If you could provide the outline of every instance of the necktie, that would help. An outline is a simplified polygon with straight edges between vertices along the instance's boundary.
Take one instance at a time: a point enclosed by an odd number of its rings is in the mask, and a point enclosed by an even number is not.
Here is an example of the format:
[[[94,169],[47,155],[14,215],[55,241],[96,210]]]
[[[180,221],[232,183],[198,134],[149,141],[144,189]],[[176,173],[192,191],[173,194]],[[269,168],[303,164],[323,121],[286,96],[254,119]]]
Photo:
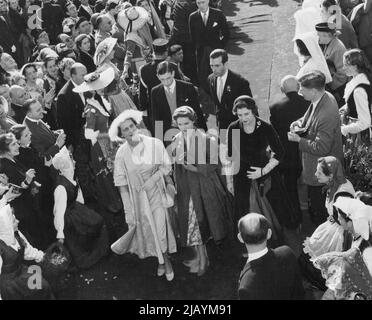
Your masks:
[[[205,13],[203,13],[203,22],[206,27],[207,24],[207,14]]]
[[[223,85],[223,81],[222,77],[218,77],[218,87],[217,96],[219,101],[221,102],[223,92],[224,88]]]

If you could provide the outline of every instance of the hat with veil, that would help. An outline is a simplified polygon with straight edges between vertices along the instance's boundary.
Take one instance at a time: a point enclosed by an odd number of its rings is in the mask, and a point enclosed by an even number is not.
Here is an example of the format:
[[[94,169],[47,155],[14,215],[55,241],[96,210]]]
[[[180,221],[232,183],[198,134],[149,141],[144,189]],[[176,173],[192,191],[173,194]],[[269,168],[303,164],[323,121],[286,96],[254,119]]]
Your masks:
[[[343,197],[339,197],[333,205],[337,208],[341,210],[352,220],[355,233],[361,236],[365,240],[369,240],[372,229],[372,206],[368,206],[358,199],[349,198]]]
[[[332,82],[332,77],[327,64],[326,60],[320,47],[318,43],[318,37],[315,31],[311,32],[307,32],[296,36],[294,40],[301,40],[305,45],[311,56],[311,59],[307,62],[308,66],[304,66],[300,69],[306,69],[308,72],[316,70],[321,72],[325,75],[326,79],[326,83]],[[297,46],[295,52],[298,56]],[[301,72],[304,74],[305,72]]]

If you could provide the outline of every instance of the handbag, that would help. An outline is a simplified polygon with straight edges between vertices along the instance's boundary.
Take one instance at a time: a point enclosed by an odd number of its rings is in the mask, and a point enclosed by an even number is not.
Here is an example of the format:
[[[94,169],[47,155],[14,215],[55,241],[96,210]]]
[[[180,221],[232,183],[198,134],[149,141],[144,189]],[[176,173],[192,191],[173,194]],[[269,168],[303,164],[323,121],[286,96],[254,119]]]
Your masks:
[[[162,184],[159,189],[160,189],[162,200],[163,206],[166,208],[170,208],[174,206],[174,196],[172,193],[170,186],[174,184],[169,181],[168,180],[166,185],[165,181],[166,179],[162,178],[161,180],[161,184]]]

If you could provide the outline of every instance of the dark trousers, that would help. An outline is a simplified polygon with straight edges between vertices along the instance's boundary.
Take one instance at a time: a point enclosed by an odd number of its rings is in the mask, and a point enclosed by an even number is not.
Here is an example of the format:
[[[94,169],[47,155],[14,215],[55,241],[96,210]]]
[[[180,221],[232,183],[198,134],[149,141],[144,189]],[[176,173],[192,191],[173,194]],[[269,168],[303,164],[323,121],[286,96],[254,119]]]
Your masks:
[[[301,174],[301,171],[294,168],[295,169],[280,169],[280,174],[282,178],[283,182],[288,194],[289,199],[291,203],[296,215],[297,215],[299,223],[302,223],[302,213],[300,204],[299,200],[298,187],[297,182]]]
[[[307,185],[308,189],[308,193],[309,211],[311,221],[317,226],[326,221],[327,220],[328,214],[325,206],[326,194],[323,190],[323,186],[313,186]]]

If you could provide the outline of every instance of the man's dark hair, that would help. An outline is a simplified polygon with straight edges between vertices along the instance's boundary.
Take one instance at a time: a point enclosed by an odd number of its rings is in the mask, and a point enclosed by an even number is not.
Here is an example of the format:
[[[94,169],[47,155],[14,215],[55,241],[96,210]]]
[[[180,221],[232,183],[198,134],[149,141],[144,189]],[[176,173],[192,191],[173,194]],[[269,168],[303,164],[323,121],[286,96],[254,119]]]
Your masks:
[[[225,64],[228,60],[228,56],[227,52],[223,49],[214,49],[210,54],[210,59],[216,59],[220,57],[222,57],[222,63]]]
[[[22,107],[27,113],[30,111],[30,107],[34,104],[38,102],[38,100],[34,99],[27,99],[24,103]]]
[[[48,63],[52,61],[55,61],[57,64],[57,60],[59,60],[55,57],[49,56],[45,58],[44,61],[44,67],[46,68],[48,67]]]
[[[176,67],[175,64],[171,63],[168,61],[162,61],[157,67],[157,75],[162,75],[167,73],[171,73],[176,71]]]
[[[308,89],[316,89],[320,91],[325,89],[326,80],[325,76],[322,72],[318,71],[312,71],[300,77],[299,82],[302,87],[304,87]]]
[[[263,215],[251,213],[245,216],[239,220],[238,225],[238,229],[243,240],[246,244],[250,245],[260,244],[264,242],[267,238],[267,234],[269,229],[270,229],[270,225],[267,219]],[[256,225],[252,230],[248,230],[246,224],[244,223],[247,218],[249,216],[248,219],[252,219],[256,218]],[[254,217],[250,216],[249,215],[254,215]]]

